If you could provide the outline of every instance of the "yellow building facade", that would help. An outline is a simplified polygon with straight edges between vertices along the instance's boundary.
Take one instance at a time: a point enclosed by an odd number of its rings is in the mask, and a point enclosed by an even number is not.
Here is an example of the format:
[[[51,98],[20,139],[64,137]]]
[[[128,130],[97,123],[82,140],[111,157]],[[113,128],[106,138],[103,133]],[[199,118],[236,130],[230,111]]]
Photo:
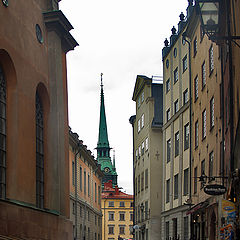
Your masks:
[[[102,193],[101,207],[102,211],[102,240],[109,240],[128,239],[132,239],[133,235],[132,236],[133,218],[133,196],[125,193],[121,192],[117,186],[113,188],[111,180],[105,184]]]

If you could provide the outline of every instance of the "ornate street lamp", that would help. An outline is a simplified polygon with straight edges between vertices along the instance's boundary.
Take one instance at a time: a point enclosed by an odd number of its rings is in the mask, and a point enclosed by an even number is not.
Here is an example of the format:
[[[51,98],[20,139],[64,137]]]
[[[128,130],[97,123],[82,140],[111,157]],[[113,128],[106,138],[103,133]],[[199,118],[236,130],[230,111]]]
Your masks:
[[[219,33],[219,21],[220,17],[219,16],[220,0],[197,0],[198,9],[200,14],[201,21],[201,25],[203,30],[207,35],[210,38],[218,33]]]
[[[240,45],[233,40],[235,40],[240,39],[240,36],[220,36],[220,9],[222,9],[223,0],[196,0],[196,4],[201,21],[201,26],[204,34],[205,33],[209,38],[209,39],[215,42],[217,40],[224,40],[233,41],[239,48],[240,46]]]

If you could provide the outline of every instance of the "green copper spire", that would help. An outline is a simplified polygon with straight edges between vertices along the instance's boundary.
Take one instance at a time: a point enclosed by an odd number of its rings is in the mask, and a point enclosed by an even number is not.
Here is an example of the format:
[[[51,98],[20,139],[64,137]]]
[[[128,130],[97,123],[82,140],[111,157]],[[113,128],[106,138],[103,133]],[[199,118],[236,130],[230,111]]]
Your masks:
[[[115,155],[114,158],[114,166],[112,163],[110,155],[110,151],[111,149],[109,145],[107,129],[106,116],[105,112],[104,97],[103,87],[102,76],[104,74],[101,74],[101,95],[100,112],[99,131],[97,147],[97,160],[100,165],[101,163],[101,169],[104,173],[104,176],[102,180],[102,184],[110,180],[112,180],[113,186],[117,185],[117,175],[115,165]]]
[[[105,148],[109,148],[108,136],[107,129],[106,118],[105,111],[104,98],[103,85],[102,80],[102,76],[103,74],[101,72],[101,99],[100,114],[99,131],[99,133],[97,147],[98,148],[104,147]]]

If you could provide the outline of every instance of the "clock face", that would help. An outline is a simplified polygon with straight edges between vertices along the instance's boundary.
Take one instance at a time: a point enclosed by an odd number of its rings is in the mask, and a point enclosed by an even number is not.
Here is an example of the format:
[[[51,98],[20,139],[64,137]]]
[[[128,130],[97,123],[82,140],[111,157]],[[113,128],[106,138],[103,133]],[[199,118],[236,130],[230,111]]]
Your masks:
[[[110,169],[107,167],[105,167],[104,170],[107,174],[108,173]]]

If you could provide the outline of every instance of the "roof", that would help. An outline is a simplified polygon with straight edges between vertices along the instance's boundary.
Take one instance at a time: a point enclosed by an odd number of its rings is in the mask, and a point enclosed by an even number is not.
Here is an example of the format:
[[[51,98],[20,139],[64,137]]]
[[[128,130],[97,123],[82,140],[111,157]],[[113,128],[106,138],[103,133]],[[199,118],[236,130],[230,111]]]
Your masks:
[[[121,191],[120,190],[118,186],[113,187],[112,182],[111,180],[105,183],[104,184],[104,188],[102,192],[102,199],[133,199],[133,195],[128,194]]]

